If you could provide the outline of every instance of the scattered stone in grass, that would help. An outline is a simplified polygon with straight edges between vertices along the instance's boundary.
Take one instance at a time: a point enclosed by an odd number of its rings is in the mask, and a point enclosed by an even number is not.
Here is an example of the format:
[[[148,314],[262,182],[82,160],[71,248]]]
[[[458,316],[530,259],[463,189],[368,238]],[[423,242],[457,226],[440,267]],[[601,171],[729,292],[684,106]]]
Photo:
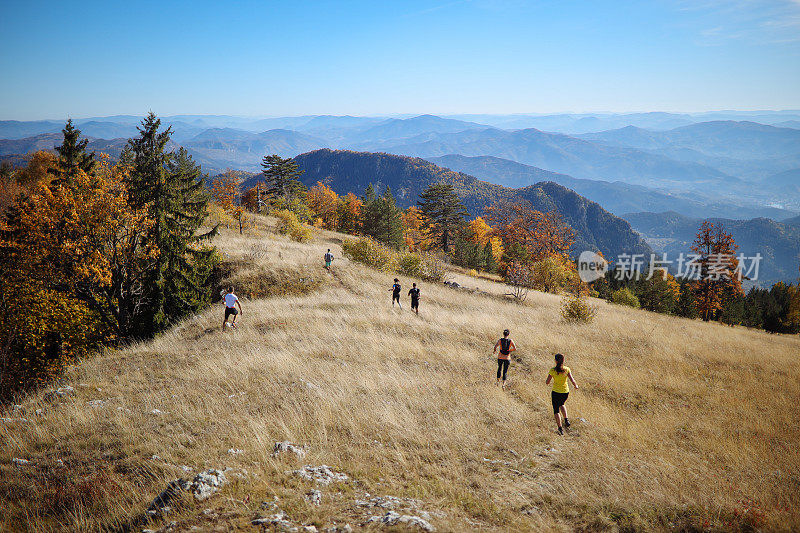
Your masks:
[[[30,461],[24,459],[18,458],[14,458],[12,459],[12,463],[16,466],[21,467],[26,466],[30,464]]]
[[[225,475],[222,471],[215,469],[210,469],[197,474],[191,482],[184,482],[184,489],[192,493],[196,500],[201,501],[208,498],[218,491],[221,487],[227,483],[227,479]]]
[[[151,414],[156,415],[160,415],[164,413],[161,410],[157,409],[153,409],[151,412]]]
[[[324,530],[327,533],[352,533],[353,530],[350,524],[346,524],[342,526],[335,525],[329,527]]]
[[[298,458],[302,458],[307,454],[303,447],[292,443],[289,441],[284,441],[282,442],[276,442],[274,445],[272,455],[277,456],[283,452],[289,452],[295,454]]]
[[[24,423],[28,421],[26,418],[16,418],[0,417],[0,422],[7,423],[12,423],[17,422]]]
[[[334,482],[342,481],[343,482],[349,479],[347,475],[343,473],[335,472],[327,465],[314,466],[310,465],[304,465],[302,469],[285,472],[297,475],[310,481],[314,481],[319,484],[328,485]]]
[[[104,407],[106,403],[104,400],[98,399],[88,401],[86,405],[89,407],[97,408]]]
[[[272,526],[283,531],[297,531],[297,528],[288,520],[285,512],[280,511],[273,515],[268,517],[254,519],[251,523],[253,525]]]
[[[317,505],[317,506],[321,504],[322,492],[315,489],[310,491],[306,495],[306,499],[313,505]]]
[[[426,520],[418,516],[410,515],[401,515],[393,511],[388,511],[384,516],[374,516],[368,519],[367,524],[374,523],[389,526],[404,526],[418,528],[427,532],[432,532],[436,531],[435,527]]]
[[[160,456],[156,455],[152,455],[151,458],[151,460],[156,461],[161,461],[161,460]]]
[[[393,509],[404,508],[415,509],[419,507],[421,501],[409,498],[400,498],[393,496],[378,496],[370,498],[370,494],[364,494],[369,500],[356,500],[355,505],[363,507],[374,507],[386,509]]]
[[[228,449],[227,453],[231,455],[239,455],[244,453],[244,450],[232,448]]]

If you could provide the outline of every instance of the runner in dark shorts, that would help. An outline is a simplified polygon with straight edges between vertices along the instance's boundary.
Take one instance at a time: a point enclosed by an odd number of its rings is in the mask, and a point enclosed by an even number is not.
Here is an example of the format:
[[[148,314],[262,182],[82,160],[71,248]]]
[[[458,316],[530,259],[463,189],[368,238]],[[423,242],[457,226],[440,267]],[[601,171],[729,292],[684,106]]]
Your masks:
[[[390,291],[392,291],[392,306],[393,308],[396,301],[401,310],[402,306],[400,302],[400,298],[401,286],[398,278],[394,278],[394,283]]]
[[[559,353],[555,355],[556,366],[549,370],[546,384],[553,382],[551,398],[554,414],[554,418],[557,425],[559,434],[563,435],[562,418],[565,427],[569,428],[571,424],[568,419],[565,404],[568,398],[569,392],[569,388],[568,379],[577,390],[579,388],[572,375],[569,367],[564,366],[564,356]]]
[[[230,316],[234,316],[230,327],[236,328],[236,320],[237,316],[241,310],[241,306],[240,301],[237,296],[233,292],[233,286],[230,286],[223,295],[223,301],[226,307],[222,328],[224,330]]]
[[[408,293],[411,297],[411,309],[417,313],[418,315],[419,311],[419,305],[420,289],[416,287],[416,283],[412,283],[412,289],[410,289]]]
[[[498,340],[494,347],[493,353],[497,352],[498,346],[500,349],[498,356],[497,383],[501,383],[502,378],[502,388],[505,389],[506,385],[507,372],[510,364],[510,356],[511,352],[516,351],[516,344],[509,338],[510,331],[507,329],[503,331],[503,337]]]

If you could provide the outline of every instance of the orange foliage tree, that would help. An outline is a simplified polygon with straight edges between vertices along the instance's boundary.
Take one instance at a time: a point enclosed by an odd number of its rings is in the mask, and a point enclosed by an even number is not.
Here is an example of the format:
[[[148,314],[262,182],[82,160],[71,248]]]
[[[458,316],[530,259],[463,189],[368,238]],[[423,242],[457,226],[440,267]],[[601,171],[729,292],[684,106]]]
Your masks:
[[[249,219],[245,208],[242,204],[241,177],[238,172],[228,169],[226,172],[214,178],[211,185],[210,190],[212,201],[220,207],[236,221],[238,225],[239,233],[243,234],[243,229],[252,225]]]
[[[306,202],[316,218],[321,219],[321,226],[326,229],[333,230],[337,229],[338,225],[339,211],[339,195],[328,186],[318,181],[316,185],[312,187],[307,191],[306,198]]]
[[[338,230],[345,233],[354,234],[359,233],[361,228],[362,204],[362,200],[351,192],[340,198],[338,209]]]
[[[65,361],[84,354],[101,343],[130,336],[138,314],[146,304],[142,299],[144,274],[157,256],[158,250],[147,244],[145,237],[152,222],[145,216],[146,208],[135,210],[130,207],[123,179],[126,169],[111,165],[103,158],[90,176],[78,169],[66,185],[50,185],[42,180],[29,193],[18,198],[3,218],[0,227],[0,329],[3,347],[0,351],[0,382],[14,390],[35,380],[49,378],[51,372]]]
[[[696,255],[694,263],[698,266],[697,279],[692,282],[697,309],[704,322],[714,319],[727,303],[726,299],[733,295],[743,295],[741,280],[738,274],[738,260],[736,254],[738,248],[731,234],[725,232],[723,224],[716,225],[709,221],[704,221],[699,229],[691,249]]]
[[[560,214],[554,211],[543,213],[535,210],[529,202],[523,200],[499,201],[486,208],[487,220],[493,225],[493,234],[500,237],[506,249],[512,248],[518,250],[513,259],[534,262],[556,255],[567,256],[574,241],[574,231],[564,223]],[[521,252],[524,257],[518,257]]]
[[[412,206],[401,213],[401,221],[403,228],[403,234],[405,243],[409,250],[416,251],[420,251],[428,249],[432,239],[431,235],[426,231],[424,221],[424,216],[416,206]]]

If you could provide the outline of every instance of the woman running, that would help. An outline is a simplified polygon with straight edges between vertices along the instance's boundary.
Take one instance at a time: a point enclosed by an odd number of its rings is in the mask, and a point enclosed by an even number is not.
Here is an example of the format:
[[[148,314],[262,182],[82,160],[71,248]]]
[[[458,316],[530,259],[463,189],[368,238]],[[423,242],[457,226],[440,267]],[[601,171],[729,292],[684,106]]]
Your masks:
[[[557,425],[559,434],[563,435],[561,418],[563,415],[564,427],[569,428],[571,424],[568,419],[566,409],[564,405],[568,397],[569,391],[567,380],[571,381],[576,390],[579,388],[572,375],[570,368],[563,365],[564,361],[564,356],[558,352],[555,356],[556,366],[550,369],[547,378],[546,385],[553,381],[551,396],[555,421]]]
[[[493,354],[497,352],[498,347],[500,347],[500,351],[498,358],[497,383],[501,383],[501,377],[502,379],[502,388],[505,389],[507,372],[510,362],[510,353],[516,350],[515,343],[509,337],[510,332],[507,328],[503,332],[503,338],[500,338],[494,346]]]
[[[396,300],[397,303],[401,310],[402,306],[400,302],[400,298],[401,286],[398,278],[394,278],[394,283],[391,289],[389,289],[392,293],[392,306],[393,308]]]

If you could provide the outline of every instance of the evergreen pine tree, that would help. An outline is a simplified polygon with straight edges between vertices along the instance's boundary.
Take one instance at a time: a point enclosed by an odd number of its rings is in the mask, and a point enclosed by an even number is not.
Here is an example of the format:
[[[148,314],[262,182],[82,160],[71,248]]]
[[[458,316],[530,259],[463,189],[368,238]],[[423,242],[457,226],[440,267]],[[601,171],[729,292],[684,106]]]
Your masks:
[[[693,293],[693,284],[684,278],[679,281],[680,285],[680,295],[679,295],[675,311],[678,316],[689,318],[696,318],[700,315],[697,310],[696,303]]]
[[[420,194],[419,208],[423,215],[423,228],[436,239],[443,250],[447,252],[449,247],[452,234],[462,224],[467,212],[456,194],[453,185],[438,183],[429,186],[425,191]]]
[[[369,184],[362,199],[361,224],[363,234],[377,239],[380,228],[381,208],[379,199],[376,194],[373,185]]]
[[[196,311],[207,303],[211,295],[209,283],[215,260],[215,250],[212,246],[199,244],[216,235],[218,227],[212,228],[209,232],[198,235],[197,231],[204,221],[209,198],[200,166],[196,164],[185,149],[181,147],[169,163],[168,170],[179,209],[172,211],[168,217],[171,227],[169,237],[172,241],[168,258],[165,298],[165,312],[168,318],[180,317]]]
[[[284,159],[276,154],[264,156],[262,163],[262,174],[266,183],[266,193],[276,199],[285,202],[289,202],[294,199],[302,196],[306,189],[304,185],[299,181],[299,177],[304,173],[292,159]]]
[[[81,170],[88,174],[92,172],[96,162],[94,152],[87,153],[86,148],[88,144],[88,139],[80,139],[81,131],[73,126],[72,120],[70,118],[62,131],[63,137],[63,141],[61,145],[54,148],[58,155],[56,168],[48,169],[48,172],[54,175],[52,184],[56,186],[68,183],[69,179]]]
[[[171,135],[171,127],[159,132],[160,120],[151,112],[141,123],[138,136],[129,140],[121,158],[129,167],[127,182],[130,202],[136,207],[147,206],[149,216],[155,222],[147,238],[159,248],[159,254],[148,276],[147,293],[144,297],[147,307],[141,316],[140,333],[144,336],[150,336],[162,329],[172,320],[199,307],[205,299],[203,295],[212,252],[208,249],[198,249],[192,245],[200,239],[211,237],[217,230],[201,236],[194,235],[203,221],[208,200],[200,177],[200,169],[183,149],[176,154],[165,151]]]
[[[378,203],[380,216],[378,227],[379,231],[377,236],[378,240],[394,248],[400,248],[404,241],[403,236],[403,228],[402,224],[401,211],[397,206],[394,198],[389,187],[387,187],[382,198],[378,199]]]
[[[486,272],[493,273],[495,272],[497,267],[495,259],[493,254],[493,250],[491,242],[487,242],[482,252],[483,256],[483,267]]]

